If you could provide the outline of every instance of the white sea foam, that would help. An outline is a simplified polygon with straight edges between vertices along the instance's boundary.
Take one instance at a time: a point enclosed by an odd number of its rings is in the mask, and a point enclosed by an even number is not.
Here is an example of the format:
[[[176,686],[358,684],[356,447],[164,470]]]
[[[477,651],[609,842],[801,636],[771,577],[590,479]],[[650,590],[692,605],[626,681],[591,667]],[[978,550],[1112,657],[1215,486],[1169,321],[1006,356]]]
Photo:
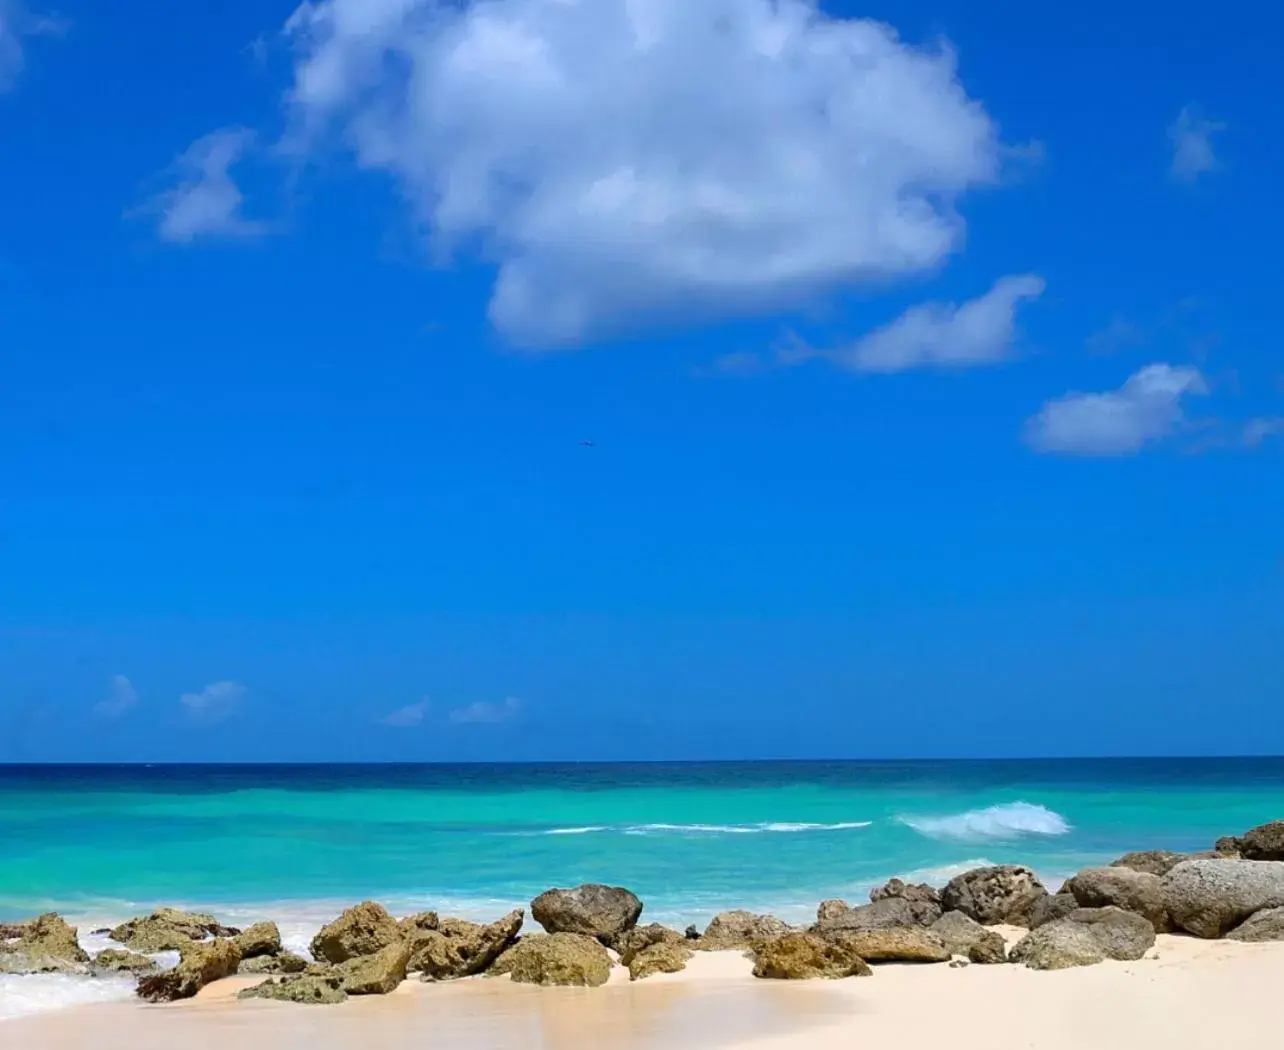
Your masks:
[[[134,981],[128,978],[93,978],[51,974],[16,976],[0,975],[0,1021],[45,1012],[94,1003],[129,1000],[133,997]]]
[[[852,830],[871,826],[869,820],[832,823],[765,822],[733,825],[695,823],[688,824],[656,823],[629,826],[622,829],[625,835],[677,834],[682,835],[730,834],[743,835],[773,833],[793,833]]]
[[[1066,834],[1072,829],[1060,814],[1040,805],[1019,801],[940,817],[900,817],[900,822],[924,835],[934,838],[973,841],[1012,839],[1028,835],[1057,836]]]
[[[570,827],[549,829],[543,834],[552,835],[579,835],[603,832],[611,830],[608,826],[584,826],[582,827]]]

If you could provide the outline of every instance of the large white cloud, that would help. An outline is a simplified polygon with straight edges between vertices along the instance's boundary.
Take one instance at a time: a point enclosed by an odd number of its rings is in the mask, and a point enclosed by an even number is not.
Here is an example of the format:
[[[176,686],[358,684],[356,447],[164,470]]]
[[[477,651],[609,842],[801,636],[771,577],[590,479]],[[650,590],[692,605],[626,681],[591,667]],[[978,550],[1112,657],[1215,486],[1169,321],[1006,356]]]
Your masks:
[[[1115,390],[1097,393],[1074,392],[1048,402],[1027,424],[1027,439],[1038,451],[1084,455],[1124,455],[1137,453],[1147,445],[1173,436],[1186,421],[1183,401],[1187,396],[1208,394],[1209,390],[1203,375],[1196,368],[1157,363],[1140,369]]]
[[[856,283],[930,270],[959,245],[964,229],[953,203],[964,190],[996,180],[1001,152],[995,125],[961,85],[948,47],[912,48],[881,22],[828,17],[809,0],[490,0],[460,4],[427,0],[315,0],[300,7],[286,25],[297,49],[290,144],[309,152],[337,133],[365,167],[393,174],[439,250],[473,249],[498,266],[489,316],[517,344],[570,344],[632,325],[683,315],[722,317],[774,309]]]

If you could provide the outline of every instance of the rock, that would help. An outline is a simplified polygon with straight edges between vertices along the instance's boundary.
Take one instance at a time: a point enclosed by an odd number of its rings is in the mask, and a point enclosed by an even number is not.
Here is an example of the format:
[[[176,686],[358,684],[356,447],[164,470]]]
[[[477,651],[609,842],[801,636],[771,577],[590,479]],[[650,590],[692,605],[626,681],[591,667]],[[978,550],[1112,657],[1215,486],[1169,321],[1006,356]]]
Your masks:
[[[817,923],[812,932],[822,933],[839,930],[867,930],[890,929],[921,925],[920,919],[929,914],[923,910],[923,906],[902,898],[884,898],[870,904],[854,907],[841,914],[835,914],[836,909],[830,909],[828,919]],[[941,913],[937,910],[931,913],[938,919]]]
[[[885,900],[902,900],[907,903],[916,923],[925,926],[929,926],[942,916],[941,894],[928,884],[909,885],[897,878],[893,878],[883,886],[870,891],[870,902],[875,903]]]
[[[969,960],[962,958],[955,958],[948,963],[949,967],[958,969],[965,968],[970,965]],[[950,913],[953,914],[962,914],[960,913]]]
[[[1256,861],[1284,861],[1284,820],[1276,820],[1249,830],[1241,838],[1239,851],[1244,859]]]
[[[405,980],[412,949],[410,942],[399,940],[372,955],[356,956],[334,967],[334,972],[340,979],[340,987],[349,996],[389,994]]]
[[[818,907],[817,914],[817,925],[824,925],[840,918],[848,912],[852,910],[850,905],[844,900],[836,899],[831,899],[822,902]]]
[[[179,950],[188,942],[201,941],[211,936],[223,938],[235,937],[241,932],[235,928],[223,926],[212,915],[186,912],[178,909],[165,907],[156,910],[148,916],[131,920],[108,931],[111,939],[137,952],[150,953],[169,950]]]
[[[1265,909],[1254,914],[1226,935],[1227,939],[1244,942],[1261,942],[1284,941],[1284,907]]]
[[[13,974],[56,973],[82,975],[88,972],[89,955],[79,945],[77,930],[56,914],[48,913],[28,922],[12,926],[6,932],[17,931],[17,938],[6,937],[0,945],[0,973]]]
[[[456,919],[440,920],[436,930],[420,929],[409,941],[412,949],[409,965],[409,971],[422,973],[425,980],[448,980],[478,974],[487,970],[516,939],[523,923],[524,911],[517,909],[498,921],[485,925],[471,923]]]
[[[270,980],[239,992],[238,999],[264,999],[291,1002],[309,1005],[331,1005],[346,1001],[347,995],[340,986],[340,979],[334,975],[299,975]]]
[[[1153,850],[1128,853],[1112,862],[1110,866],[1127,869],[1156,876],[1166,875],[1175,865],[1189,858],[1183,854],[1165,850]]]
[[[692,941],[698,940],[701,936],[698,927],[694,924],[689,924],[684,931],[685,940]]]
[[[1105,960],[1106,955],[1100,943],[1087,925],[1063,919],[1044,924],[1033,930],[1014,945],[1009,954],[1010,961],[1022,963],[1028,968],[1036,970],[1056,970],[1096,964]]]
[[[756,944],[785,935],[793,931],[792,927],[774,916],[753,913],[745,910],[733,910],[717,914],[707,927],[698,947],[703,950],[729,950],[753,948]]]
[[[546,938],[551,935],[540,933],[534,933],[523,936],[515,943],[502,952],[485,972],[486,977],[494,977],[510,975],[514,958],[518,947]]]
[[[508,965],[508,971],[513,982],[543,985],[560,985],[596,987],[606,983],[610,974],[611,960],[605,948],[593,937],[575,933],[557,932],[544,937],[523,939],[513,948]]]
[[[341,963],[360,956],[373,955],[401,939],[401,931],[397,923],[381,905],[367,901],[344,911],[341,916],[323,928],[311,941],[310,952],[319,961]]]
[[[1163,880],[1160,876],[1125,866],[1112,866],[1105,868],[1087,869],[1068,881],[1067,888],[1081,907],[1090,908],[1116,907],[1145,917],[1157,932],[1165,932],[1171,928],[1164,898]]]
[[[941,894],[943,907],[948,911],[957,910],[984,925],[1008,924],[1021,926],[1028,925],[1033,906],[1048,893],[1031,869],[1015,865],[1000,865],[975,869],[951,879]]]
[[[1227,856],[1237,858],[1241,855],[1242,849],[1242,841],[1239,837],[1233,836],[1224,836],[1217,840],[1214,847],[1214,853],[1218,855]]]
[[[1163,889],[1165,906],[1172,922],[1182,929],[1204,938],[1218,938],[1234,928],[1256,912],[1284,906],[1284,862],[1223,859],[1186,861],[1173,868],[1164,879]]]
[[[657,944],[686,944],[686,938],[678,932],[658,924],[652,924],[644,927],[637,926],[618,937],[615,948],[619,955],[621,964],[627,967],[637,954]]]
[[[628,889],[597,884],[586,884],[573,889],[551,889],[541,894],[531,902],[531,915],[548,933],[573,933],[594,937],[608,946],[620,935],[635,925],[643,909],[643,902]]]
[[[1153,926],[1144,916],[1113,906],[1079,909],[1063,920],[1085,926],[1101,947],[1106,957],[1118,961],[1137,961],[1155,945],[1155,931]]]
[[[400,920],[398,925],[404,935],[412,936],[418,932],[438,930],[440,923],[439,915],[435,912],[429,911],[408,916]]]
[[[93,973],[100,975],[123,973],[146,975],[156,972],[159,968],[155,961],[147,956],[123,950],[108,949],[98,953],[91,962],[91,969]]]
[[[1029,919],[1029,928],[1032,930],[1053,921],[1064,918],[1081,906],[1072,893],[1061,892],[1055,895],[1048,895],[1037,900],[1031,909]]]
[[[7,924],[9,923],[0,923],[0,947],[5,941],[16,940],[21,938],[31,924],[27,923]]]
[[[683,970],[693,955],[693,950],[682,941],[665,940],[653,943],[631,955],[626,965],[629,970],[631,980],[640,980],[658,973],[676,973]]]
[[[958,911],[946,913],[929,928],[939,938],[951,955],[964,956],[970,961],[981,964],[1004,963],[1008,957],[1005,941],[999,933],[985,927]]]
[[[839,930],[822,934],[825,939],[838,944],[868,963],[887,962],[948,962],[952,955],[940,936],[921,926],[914,925],[887,929]]]
[[[233,938],[239,949],[243,960],[258,957],[278,954],[282,948],[280,933],[276,924],[272,922],[262,922],[251,926]]]
[[[194,997],[201,988],[212,982],[235,974],[240,962],[240,951],[231,939],[217,939],[202,943],[191,942],[183,951],[178,966],[171,970],[146,978],[138,984],[137,995],[148,1002],[166,1002]]]
[[[864,960],[849,947],[839,941],[804,932],[791,932],[778,937],[760,942],[754,950],[753,976],[764,979],[795,980],[822,978],[836,979],[852,976],[867,976],[872,972]]]
[[[238,969],[238,975],[278,975],[302,973],[308,969],[308,961],[289,951],[281,951],[274,955],[256,956],[242,961]]]

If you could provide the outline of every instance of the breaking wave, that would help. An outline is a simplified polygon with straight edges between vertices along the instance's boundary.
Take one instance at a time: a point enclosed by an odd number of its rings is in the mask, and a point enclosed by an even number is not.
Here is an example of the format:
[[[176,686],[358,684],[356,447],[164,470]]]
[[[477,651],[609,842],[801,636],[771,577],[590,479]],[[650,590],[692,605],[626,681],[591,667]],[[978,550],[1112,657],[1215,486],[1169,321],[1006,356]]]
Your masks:
[[[1060,814],[1043,806],[1024,802],[1013,802],[941,817],[900,817],[901,823],[924,835],[934,838],[970,841],[1011,839],[1029,835],[1056,836],[1067,834],[1072,828]]]

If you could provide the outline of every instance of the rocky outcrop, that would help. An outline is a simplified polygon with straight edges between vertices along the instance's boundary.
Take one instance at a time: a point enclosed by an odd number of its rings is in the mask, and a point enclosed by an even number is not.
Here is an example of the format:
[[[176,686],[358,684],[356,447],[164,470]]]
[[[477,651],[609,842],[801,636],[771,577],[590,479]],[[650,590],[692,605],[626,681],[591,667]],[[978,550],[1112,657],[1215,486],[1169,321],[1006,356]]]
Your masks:
[[[822,978],[836,979],[852,976],[866,976],[872,972],[866,962],[848,946],[839,941],[804,932],[792,932],[759,943],[754,950],[753,975],[758,978],[781,980],[798,980]]]
[[[890,929],[919,925],[921,918],[934,913],[938,919],[941,912],[928,913],[923,907],[903,898],[888,897],[878,900],[867,905],[852,907],[841,913],[832,907],[825,912],[826,917],[822,920],[818,910],[818,921],[812,932],[822,933],[840,930],[867,930]]]
[[[1060,892],[1055,895],[1049,895],[1036,901],[1030,911],[1028,927],[1032,930],[1053,921],[1064,918],[1081,906],[1072,893]]]
[[[1028,926],[1033,908],[1048,892],[1030,868],[1014,865],[1000,865],[974,869],[950,880],[941,895],[944,908],[949,911],[958,910],[983,925],[1006,924]]]
[[[1214,853],[1218,856],[1237,859],[1241,856],[1242,840],[1237,836],[1224,836],[1216,840],[1214,847]]]
[[[1163,890],[1165,907],[1174,925],[1199,937],[1214,938],[1223,936],[1256,912],[1284,906],[1284,862],[1224,859],[1185,861],[1172,869],[1164,879]]]
[[[1165,900],[1163,879],[1158,875],[1123,866],[1112,866],[1105,868],[1087,869],[1068,881],[1066,888],[1081,907],[1089,908],[1116,907],[1147,918],[1156,932],[1166,932],[1170,926]]]
[[[946,913],[930,927],[931,932],[937,936],[950,954],[965,957],[971,962],[982,964],[993,964],[1006,962],[1007,952],[1005,941],[999,933],[985,927],[958,911]]]
[[[654,923],[647,926],[635,927],[618,937],[615,948],[619,955],[621,964],[628,967],[636,955],[654,946],[662,944],[671,944],[680,945],[689,950],[691,946],[687,943],[687,938],[676,931]]]
[[[693,950],[682,941],[663,940],[651,944],[633,953],[625,963],[629,971],[631,980],[640,980],[653,975],[663,973],[676,973],[683,970],[693,955]]]
[[[440,925],[440,918],[437,912],[427,911],[404,917],[397,923],[404,936],[413,937],[417,932],[436,931]]]
[[[1088,926],[1065,919],[1047,923],[1033,930],[1014,945],[1009,954],[1009,960],[1035,970],[1057,970],[1100,963],[1106,958],[1103,948]]]
[[[841,930],[825,933],[824,938],[868,963],[891,962],[949,962],[951,953],[940,936],[925,927],[915,925],[885,929]]]
[[[1085,926],[1101,947],[1107,958],[1119,961],[1135,961],[1140,959],[1155,945],[1155,931],[1153,925],[1141,915],[1112,906],[1094,908],[1086,908],[1075,911],[1064,920]]]
[[[610,975],[611,961],[609,954],[598,940],[583,934],[558,932],[546,936],[523,939],[512,949],[506,962],[507,971],[514,982],[541,985],[558,985],[595,987],[606,983]]]
[[[307,1005],[332,1005],[346,1001],[347,995],[343,990],[338,976],[331,974],[317,975],[303,975],[274,979],[238,992],[238,999],[263,999],[297,1003]]]
[[[571,889],[551,889],[541,894],[531,902],[531,915],[548,933],[570,933],[593,937],[610,947],[619,936],[636,925],[643,909],[643,902],[628,889],[597,884],[587,884]]]
[[[929,926],[942,916],[941,894],[928,884],[908,885],[898,878],[894,878],[882,886],[870,891],[871,904],[886,900],[901,900],[906,902],[915,923],[924,926]]]
[[[341,963],[360,956],[373,955],[400,940],[403,933],[397,923],[381,905],[367,901],[344,911],[341,916],[320,930],[310,943],[310,951],[316,960],[332,963]]]
[[[216,939],[209,942],[191,942],[182,951],[179,963],[175,968],[144,979],[138,986],[137,995],[148,1002],[167,1002],[194,997],[206,984],[234,975],[240,962],[240,951],[231,939]]]
[[[259,957],[276,955],[283,949],[279,929],[274,922],[255,923],[233,938],[240,952],[243,960]]]
[[[93,959],[90,965],[91,971],[96,975],[105,975],[125,973],[141,976],[158,972],[159,966],[154,960],[146,956],[125,950],[108,949],[98,953]]]
[[[746,910],[733,910],[717,914],[706,928],[705,933],[696,946],[703,950],[726,950],[749,949],[764,941],[780,937],[793,931],[793,927],[774,916],[754,913]]]
[[[339,978],[340,988],[349,996],[389,994],[405,980],[412,947],[406,940],[399,940],[373,954],[356,956],[334,967],[333,974]]]
[[[1240,840],[1239,851],[1243,859],[1257,861],[1284,861],[1284,820],[1277,820],[1248,830]]]
[[[1150,850],[1128,853],[1112,862],[1110,866],[1128,869],[1138,872],[1158,876],[1164,876],[1177,864],[1189,858],[1183,854],[1165,850]]]
[[[1244,942],[1261,942],[1284,941],[1284,907],[1267,909],[1257,912],[1227,934],[1227,939]]]
[[[496,922],[483,925],[456,919],[440,920],[436,929],[417,928],[408,939],[412,949],[409,964],[410,971],[421,973],[425,980],[447,980],[479,974],[487,970],[516,939],[523,923],[524,911],[517,909]]]
[[[304,958],[291,952],[283,950],[273,955],[264,955],[245,959],[239,964],[238,975],[282,975],[302,973],[308,969],[309,964]]]
[[[853,908],[847,901],[839,899],[830,899],[821,902],[817,910],[817,925],[823,925],[841,917]]]
[[[17,937],[0,940],[0,974],[25,974],[56,973],[80,975],[88,972],[89,955],[80,947],[76,928],[72,927],[56,914],[48,913],[28,922],[12,926],[5,932],[17,932]]]
[[[187,943],[204,940],[209,937],[232,938],[241,933],[238,929],[220,924],[214,916],[202,913],[193,913],[167,907],[159,909],[147,916],[128,921],[109,931],[111,939],[136,952],[151,953],[169,950],[181,950]]]

